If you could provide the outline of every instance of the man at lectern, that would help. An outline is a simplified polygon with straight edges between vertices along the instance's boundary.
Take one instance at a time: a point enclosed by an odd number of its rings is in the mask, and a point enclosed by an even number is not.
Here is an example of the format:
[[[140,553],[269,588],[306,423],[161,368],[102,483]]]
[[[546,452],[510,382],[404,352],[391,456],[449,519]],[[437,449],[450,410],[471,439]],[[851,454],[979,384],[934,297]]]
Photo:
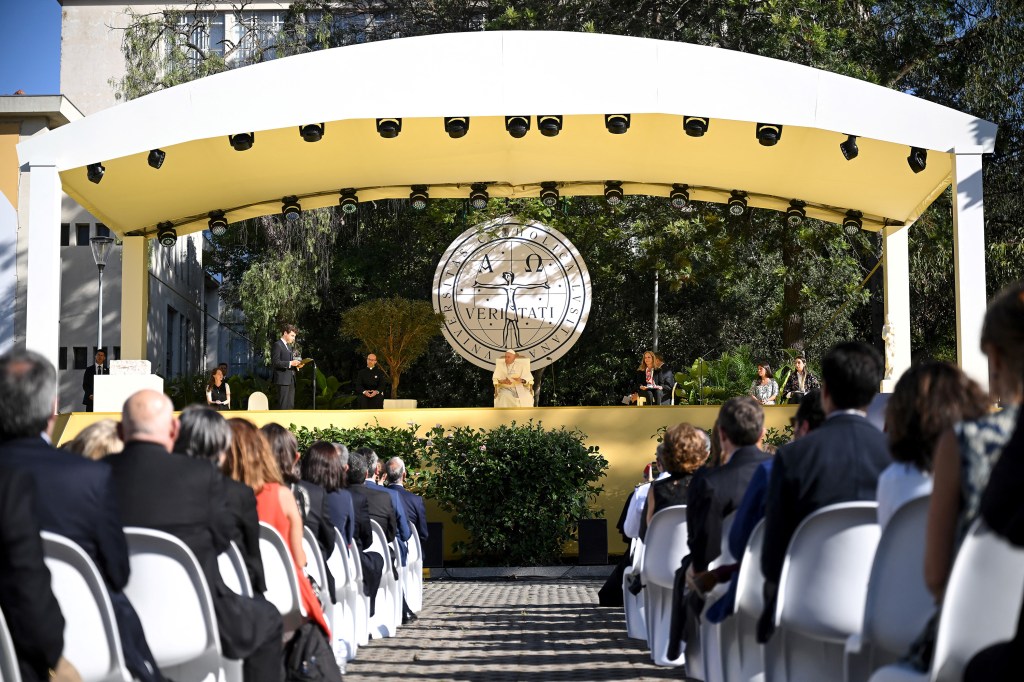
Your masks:
[[[515,350],[507,349],[503,359],[497,359],[493,375],[494,395],[494,407],[533,407],[534,403],[533,392],[533,379],[530,369],[530,361],[527,357],[518,355]]]

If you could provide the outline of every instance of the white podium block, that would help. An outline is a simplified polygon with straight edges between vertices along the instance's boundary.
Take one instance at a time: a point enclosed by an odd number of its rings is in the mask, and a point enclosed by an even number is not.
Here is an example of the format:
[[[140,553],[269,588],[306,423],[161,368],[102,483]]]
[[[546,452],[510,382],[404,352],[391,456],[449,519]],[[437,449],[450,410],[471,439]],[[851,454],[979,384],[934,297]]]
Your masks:
[[[115,360],[110,362],[110,374],[94,376],[94,412],[121,412],[125,401],[134,393],[143,389],[151,389],[162,393],[164,389],[164,380],[151,372],[151,363],[146,360]]]
[[[417,400],[413,399],[385,399],[383,402],[383,409],[417,409]]]

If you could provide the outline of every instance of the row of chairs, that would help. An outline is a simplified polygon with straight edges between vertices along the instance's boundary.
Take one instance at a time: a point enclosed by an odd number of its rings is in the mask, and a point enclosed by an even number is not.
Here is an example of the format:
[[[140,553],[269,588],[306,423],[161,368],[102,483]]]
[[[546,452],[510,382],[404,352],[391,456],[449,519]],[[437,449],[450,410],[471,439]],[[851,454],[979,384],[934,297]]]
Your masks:
[[[757,624],[764,606],[760,561],[764,535],[763,521],[752,533],[740,564],[735,613],[719,625],[702,622],[699,639],[677,658],[668,658],[668,639],[674,574],[686,552],[685,506],[664,509],[654,516],[647,532],[647,544],[637,543],[623,582],[627,635],[647,640],[654,663],[669,666],[687,665],[687,673],[712,682],[817,682],[828,679],[849,682],[950,682],[961,679],[966,664],[980,649],[1013,636],[1024,589],[1024,549],[1014,547],[976,521],[958,552],[945,593],[931,671],[922,674],[898,662],[935,612],[934,601],[924,584],[923,569],[928,496],[901,506],[882,533],[877,523],[877,506],[873,501],[831,505],[807,517],[793,535],[782,571],[774,617],[776,632],[766,646],[756,643]],[[634,596],[627,588],[632,574],[639,575],[645,587],[641,596]],[[721,586],[705,600],[709,606],[725,591]],[[725,546],[718,563],[732,563]],[[725,520],[724,546],[732,519]]]
[[[212,599],[206,579],[193,553],[178,538],[154,529],[125,527],[132,575],[124,591],[137,612],[156,662],[165,676],[178,682],[239,682],[242,676],[241,662],[228,659],[222,655]],[[372,521],[374,542],[370,549],[385,558],[381,587],[376,596],[376,616],[369,617],[369,599],[363,595],[362,563],[338,533],[336,549],[329,562],[335,581],[334,595],[327,594],[326,562],[311,532],[305,528],[304,541],[309,573],[320,588],[319,596],[335,637],[334,647],[341,660],[353,660],[359,645],[368,643],[370,637],[392,636],[401,622],[402,596],[416,613],[422,606],[422,550],[416,533],[410,538],[408,563],[395,579],[390,557],[399,557],[397,543],[389,549],[380,526]],[[57,534],[42,531],[45,562],[51,574],[51,585],[65,619],[63,656],[77,668],[84,682],[130,682],[110,597],[102,577],[93,561],[77,544]],[[265,596],[282,614],[286,634],[298,628],[306,618],[298,581],[305,578],[297,573],[285,540],[272,526],[260,524],[260,548],[267,587]],[[219,559],[220,573],[226,585],[240,595],[253,596],[253,589],[240,550],[233,544]],[[0,682],[21,682],[17,663],[7,626],[0,613]]]

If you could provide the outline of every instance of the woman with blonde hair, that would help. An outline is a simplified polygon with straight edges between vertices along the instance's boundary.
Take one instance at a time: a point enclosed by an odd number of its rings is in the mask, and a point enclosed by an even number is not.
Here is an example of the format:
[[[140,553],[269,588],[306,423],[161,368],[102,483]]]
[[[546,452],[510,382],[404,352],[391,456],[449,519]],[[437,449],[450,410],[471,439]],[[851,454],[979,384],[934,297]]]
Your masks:
[[[640,365],[636,370],[633,388],[633,402],[637,402],[637,398],[644,398],[647,405],[656,405],[667,404],[671,402],[674,375],[665,364],[660,356],[655,352],[648,350],[643,353]]]
[[[89,459],[98,460],[109,455],[121,452],[125,446],[117,432],[117,422],[112,419],[103,419],[88,426],[81,431],[70,441],[62,445],[62,448],[82,455]]]
[[[285,485],[277,462],[263,433],[247,419],[233,418],[228,421],[232,434],[232,441],[221,470],[231,478],[246,484],[255,492],[259,520],[273,526],[282,536],[289,547],[297,573],[303,576],[306,559],[303,547],[303,522],[292,491]],[[329,627],[320,604],[308,580],[300,579],[299,584],[303,603],[310,620],[317,623],[324,632],[328,642],[332,641]]]

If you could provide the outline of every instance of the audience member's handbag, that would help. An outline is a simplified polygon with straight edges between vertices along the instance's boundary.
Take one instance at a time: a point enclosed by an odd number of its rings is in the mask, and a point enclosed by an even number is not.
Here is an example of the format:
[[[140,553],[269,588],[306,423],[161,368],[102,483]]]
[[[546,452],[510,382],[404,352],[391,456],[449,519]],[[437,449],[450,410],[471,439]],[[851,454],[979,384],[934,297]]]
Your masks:
[[[285,682],[342,682],[342,675],[330,646],[323,632],[317,624],[307,622],[299,628],[285,646]]]

